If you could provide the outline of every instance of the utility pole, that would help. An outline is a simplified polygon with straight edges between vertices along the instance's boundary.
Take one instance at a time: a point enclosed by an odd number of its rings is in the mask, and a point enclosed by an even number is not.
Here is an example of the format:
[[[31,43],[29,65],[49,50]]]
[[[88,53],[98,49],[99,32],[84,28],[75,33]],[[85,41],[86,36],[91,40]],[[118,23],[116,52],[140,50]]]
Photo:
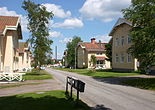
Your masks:
[[[75,48],[75,70],[76,68],[76,46]]]
[[[57,46],[55,46],[55,58],[57,64]]]

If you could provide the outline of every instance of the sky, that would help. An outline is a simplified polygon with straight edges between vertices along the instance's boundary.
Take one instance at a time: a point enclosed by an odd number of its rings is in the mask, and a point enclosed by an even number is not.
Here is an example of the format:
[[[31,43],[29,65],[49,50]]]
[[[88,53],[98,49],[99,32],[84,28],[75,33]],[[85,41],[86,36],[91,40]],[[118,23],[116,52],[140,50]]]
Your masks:
[[[53,50],[53,58],[55,58],[55,48],[57,45],[58,53],[58,58],[62,58],[64,50],[66,49],[66,43],[71,41],[74,35],[75,36],[79,36],[85,42],[90,42],[91,37],[92,38],[96,38],[97,43],[100,40],[105,43],[109,41],[111,37],[107,35],[110,33],[110,32],[112,28],[118,19],[118,18],[123,17],[121,10],[127,8],[128,8],[131,3],[131,0],[30,0],[38,4],[42,4],[46,7],[47,11],[51,11],[54,13],[54,17],[50,21],[49,30],[50,28],[49,35],[50,33],[49,38],[53,40],[53,45],[52,43],[51,47]],[[22,8],[22,2],[25,0],[0,0],[0,15],[5,16],[20,16],[22,29],[23,39],[22,41],[26,41],[27,39],[31,37],[28,29],[27,28],[27,15],[26,11]]]

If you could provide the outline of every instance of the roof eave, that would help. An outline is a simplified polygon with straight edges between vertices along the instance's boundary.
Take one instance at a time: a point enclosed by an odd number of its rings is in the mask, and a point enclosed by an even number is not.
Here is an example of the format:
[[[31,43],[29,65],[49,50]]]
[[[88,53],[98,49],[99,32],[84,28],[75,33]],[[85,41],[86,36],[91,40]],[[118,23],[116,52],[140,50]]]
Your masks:
[[[112,36],[117,27],[121,26],[122,24],[126,24],[130,26],[132,26],[132,23],[129,22],[125,20],[125,21],[120,18],[119,18],[116,23],[113,27],[109,34],[109,36]]]
[[[5,28],[3,32],[0,36],[5,36],[5,35],[7,31],[7,30],[11,30],[16,31],[18,30],[18,26],[19,28],[18,39],[22,39],[22,32],[20,22],[20,18],[18,18],[16,25],[17,26],[5,26]]]

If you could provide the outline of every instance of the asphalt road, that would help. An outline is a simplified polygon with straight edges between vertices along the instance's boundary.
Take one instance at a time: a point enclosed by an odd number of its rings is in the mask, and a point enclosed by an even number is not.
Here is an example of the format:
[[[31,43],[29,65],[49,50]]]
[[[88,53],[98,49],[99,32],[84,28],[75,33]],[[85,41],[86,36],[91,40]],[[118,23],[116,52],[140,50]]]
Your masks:
[[[74,73],[61,71],[48,68],[46,70],[51,74],[65,87],[66,80],[66,76],[70,76],[75,77],[85,82],[86,84],[85,92],[80,94],[80,98],[90,106],[94,108],[98,108],[98,110],[155,110],[155,92],[153,91],[144,90],[132,87],[120,85],[118,84],[113,84],[109,82],[107,82],[103,80],[94,79],[94,78],[87,76],[79,75]]]

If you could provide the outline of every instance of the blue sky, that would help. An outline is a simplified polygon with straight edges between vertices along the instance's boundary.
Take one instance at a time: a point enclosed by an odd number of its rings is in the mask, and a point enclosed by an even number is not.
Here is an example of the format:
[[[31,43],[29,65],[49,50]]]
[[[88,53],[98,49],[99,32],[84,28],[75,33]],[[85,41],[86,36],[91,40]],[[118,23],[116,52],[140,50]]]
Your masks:
[[[115,23],[119,17],[122,17],[122,12],[121,14],[120,10],[126,8],[130,5],[131,1],[132,0],[32,0],[33,2],[38,3],[44,5],[47,9],[48,11],[52,11],[55,15],[53,19],[51,20],[50,25],[50,36],[49,36],[54,42],[51,46],[53,50],[53,57],[55,57],[55,46],[59,47],[58,48],[58,58],[61,58],[63,55],[63,53],[66,48],[66,43],[71,40],[73,36],[77,36],[81,37],[82,40],[86,42],[90,42],[90,39],[94,37],[96,38],[96,41],[100,40],[103,42],[108,42],[110,38],[108,35],[112,28]],[[21,17],[21,21],[23,36],[23,40],[21,41],[24,41],[29,38],[30,35],[28,30],[26,28],[27,23],[25,10],[21,8],[23,0],[0,0],[0,15],[9,16],[19,16]]]

